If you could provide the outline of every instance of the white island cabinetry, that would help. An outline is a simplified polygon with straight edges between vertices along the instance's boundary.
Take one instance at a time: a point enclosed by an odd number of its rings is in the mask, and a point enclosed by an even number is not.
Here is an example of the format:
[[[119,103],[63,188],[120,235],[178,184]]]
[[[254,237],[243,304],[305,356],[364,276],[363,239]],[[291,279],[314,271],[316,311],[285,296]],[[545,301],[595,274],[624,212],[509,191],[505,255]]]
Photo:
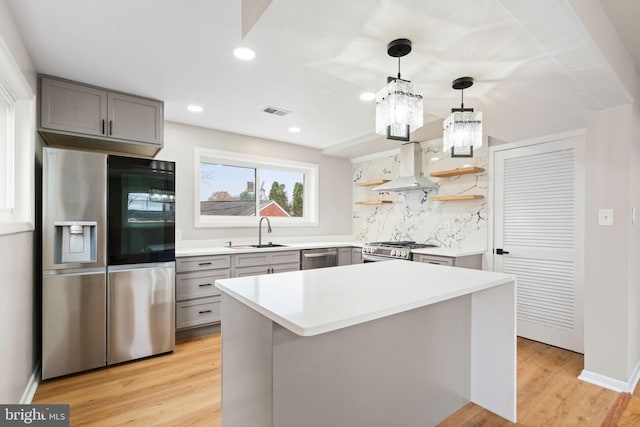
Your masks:
[[[217,280],[216,285],[222,292],[222,419],[225,427],[247,426],[266,427],[345,425],[386,425],[421,426],[434,425],[471,401],[512,421],[516,421],[516,375],[515,280],[511,275],[402,261],[389,261],[269,275]]]

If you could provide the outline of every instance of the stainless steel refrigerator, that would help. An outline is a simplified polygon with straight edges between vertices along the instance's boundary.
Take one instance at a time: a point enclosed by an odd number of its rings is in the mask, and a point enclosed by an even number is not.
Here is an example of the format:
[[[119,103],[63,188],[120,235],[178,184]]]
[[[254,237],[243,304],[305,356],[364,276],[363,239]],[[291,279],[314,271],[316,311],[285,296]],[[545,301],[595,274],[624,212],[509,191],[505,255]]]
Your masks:
[[[47,379],[174,350],[175,343],[175,304],[173,214],[175,199],[173,192],[173,176],[169,186],[144,187],[144,179],[131,178],[137,187],[111,188],[125,180],[110,179],[109,158],[114,157],[102,153],[51,148],[46,147],[43,154],[43,255],[42,378]],[[118,254],[130,253],[134,257],[110,256],[111,247]],[[124,200],[108,200],[111,194],[119,194]],[[110,223],[110,217],[121,218],[120,223]]]

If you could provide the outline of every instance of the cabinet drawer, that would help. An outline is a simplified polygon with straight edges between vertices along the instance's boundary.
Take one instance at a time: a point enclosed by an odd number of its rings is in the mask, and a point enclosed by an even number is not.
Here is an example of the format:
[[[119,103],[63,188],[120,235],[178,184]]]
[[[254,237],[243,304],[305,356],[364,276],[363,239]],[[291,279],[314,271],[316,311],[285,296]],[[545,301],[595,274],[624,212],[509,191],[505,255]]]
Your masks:
[[[414,261],[433,264],[442,265],[453,266],[454,261],[453,258],[443,257],[437,256],[427,255],[416,254],[414,257]]]
[[[218,255],[216,256],[205,256],[191,257],[177,258],[176,265],[176,272],[186,272],[206,270],[228,268],[231,266],[231,255]]]
[[[176,300],[180,301],[190,299],[212,296],[219,295],[220,292],[214,285],[215,280],[229,278],[231,278],[230,269],[221,269],[217,270],[178,274],[176,277]]]
[[[221,297],[211,297],[176,303],[176,329],[188,328],[221,321]]]

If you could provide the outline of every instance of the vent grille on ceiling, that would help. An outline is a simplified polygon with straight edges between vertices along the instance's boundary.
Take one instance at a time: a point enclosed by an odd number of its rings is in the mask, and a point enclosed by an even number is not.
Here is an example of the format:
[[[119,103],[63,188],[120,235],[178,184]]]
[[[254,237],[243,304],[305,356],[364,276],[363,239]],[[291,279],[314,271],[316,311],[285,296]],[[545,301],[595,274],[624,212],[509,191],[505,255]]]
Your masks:
[[[279,108],[271,106],[266,106],[263,110],[265,113],[272,114],[279,116],[284,116],[291,113],[291,111],[286,110]]]

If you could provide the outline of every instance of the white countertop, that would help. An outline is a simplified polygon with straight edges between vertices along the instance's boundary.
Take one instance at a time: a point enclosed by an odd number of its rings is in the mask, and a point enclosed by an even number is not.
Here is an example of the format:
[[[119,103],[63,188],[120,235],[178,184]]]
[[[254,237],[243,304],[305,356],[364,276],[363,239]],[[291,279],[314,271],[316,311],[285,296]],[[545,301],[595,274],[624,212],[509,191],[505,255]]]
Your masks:
[[[206,244],[201,246],[182,246],[178,242],[176,246],[176,257],[198,256],[207,255],[230,255],[254,252],[276,251],[297,250],[318,248],[341,247],[362,247],[362,242],[323,242],[283,243],[285,246],[261,248],[249,248],[241,244],[236,245],[240,248],[236,248],[225,246],[207,246]]]
[[[217,280],[216,287],[275,322],[301,336],[312,336],[365,322],[453,298],[514,281],[514,275],[395,260],[384,262],[370,263],[292,272]]]
[[[200,256],[209,255],[228,255],[252,252],[298,250],[318,248],[339,247],[362,247],[364,242],[341,240],[326,241],[318,239],[317,241],[292,241],[292,238],[283,238],[272,242],[285,245],[286,246],[265,248],[235,248],[226,246],[223,241],[194,240],[180,241],[176,241],[176,257]],[[432,247],[430,248],[416,249],[412,250],[413,253],[449,257],[459,257],[486,253],[486,249],[463,249]],[[231,243],[235,246],[244,246],[243,240]],[[265,243],[271,241],[271,239],[265,239]]]

